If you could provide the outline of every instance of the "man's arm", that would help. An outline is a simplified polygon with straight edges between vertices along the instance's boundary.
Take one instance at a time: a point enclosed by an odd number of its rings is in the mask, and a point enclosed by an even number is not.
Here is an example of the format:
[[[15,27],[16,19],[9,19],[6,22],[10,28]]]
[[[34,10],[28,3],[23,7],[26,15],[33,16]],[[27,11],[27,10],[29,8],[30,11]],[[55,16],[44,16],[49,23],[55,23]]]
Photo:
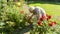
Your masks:
[[[30,22],[31,17],[32,19],[33,14],[30,15],[26,18],[28,18],[27,21]]]

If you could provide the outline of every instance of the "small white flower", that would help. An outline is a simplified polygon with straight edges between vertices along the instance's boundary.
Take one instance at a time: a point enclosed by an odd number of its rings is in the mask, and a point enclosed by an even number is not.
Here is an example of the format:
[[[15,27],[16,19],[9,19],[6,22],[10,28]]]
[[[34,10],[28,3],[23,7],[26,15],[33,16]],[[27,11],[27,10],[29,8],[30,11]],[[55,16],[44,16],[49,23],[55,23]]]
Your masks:
[[[3,22],[0,23],[1,27],[2,26],[6,24]]]

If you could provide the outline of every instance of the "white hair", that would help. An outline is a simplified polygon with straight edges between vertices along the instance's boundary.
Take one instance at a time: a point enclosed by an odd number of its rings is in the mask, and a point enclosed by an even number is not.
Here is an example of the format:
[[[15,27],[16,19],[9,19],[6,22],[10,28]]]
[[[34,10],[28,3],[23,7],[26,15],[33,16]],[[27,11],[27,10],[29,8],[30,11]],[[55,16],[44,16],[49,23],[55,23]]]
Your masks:
[[[32,11],[36,8],[34,6],[30,6],[29,9],[31,11]]]

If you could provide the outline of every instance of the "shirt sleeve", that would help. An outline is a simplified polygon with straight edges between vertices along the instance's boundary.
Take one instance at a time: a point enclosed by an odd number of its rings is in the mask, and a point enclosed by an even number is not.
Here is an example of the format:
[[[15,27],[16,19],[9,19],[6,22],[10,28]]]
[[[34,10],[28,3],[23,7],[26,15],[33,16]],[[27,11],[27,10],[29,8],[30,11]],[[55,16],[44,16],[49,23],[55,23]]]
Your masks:
[[[42,15],[41,13],[42,13],[39,7],[36,7],[34,11],[38,16],[37,17],[38,20]]]

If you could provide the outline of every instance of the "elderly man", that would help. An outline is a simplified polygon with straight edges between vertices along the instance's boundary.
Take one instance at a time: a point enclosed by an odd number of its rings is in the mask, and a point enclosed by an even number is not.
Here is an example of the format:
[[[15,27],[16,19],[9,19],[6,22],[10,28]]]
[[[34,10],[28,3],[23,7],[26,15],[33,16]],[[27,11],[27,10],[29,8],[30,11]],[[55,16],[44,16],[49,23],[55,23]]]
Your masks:
[[[29,15],[28,19],[28,23],[29,22],[33,15],[37,15],[38,22],[42,16],[46,17],[46,13],[45,10],[40,7],[36,6],[32,6],[30,7],[29,8],[30,13],[32,13],[32,15]]]

